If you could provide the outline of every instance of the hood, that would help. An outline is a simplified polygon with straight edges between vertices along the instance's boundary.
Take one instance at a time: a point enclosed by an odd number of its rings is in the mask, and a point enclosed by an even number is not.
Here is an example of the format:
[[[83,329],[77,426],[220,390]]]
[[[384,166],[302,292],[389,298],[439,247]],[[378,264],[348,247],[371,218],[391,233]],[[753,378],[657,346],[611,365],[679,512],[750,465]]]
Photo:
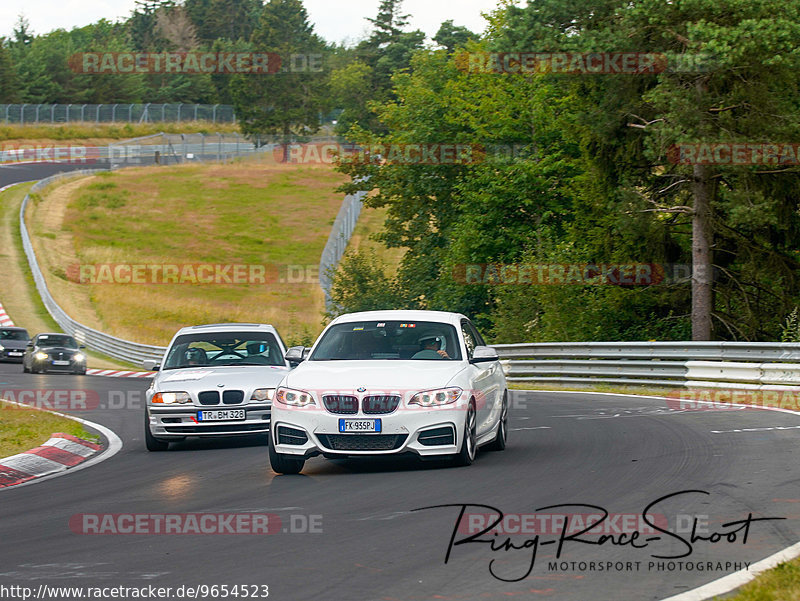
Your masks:
[[[247,388],[276,388],[290,370],[286,367],[268,366],[225,366],[223,367],[199,367],[159,371],[153,382],[154,387],[163,391],[181,389],[203,390],[216,388],[219,384],[223,384],[226,389]]]
[[[27,346],[27,341],[23,340],[0,340],[0,346],[6,349],[19,350],[25,350]]]
[[[76,353],[83,352],[80,350],[75,348],[61,347],[38,347],[37,351],[48,353],[62,353],[71,355]]]
[[[353,391],[360,387],[370,390],[385,391],[419,391],[445,387],[460,372],[465,369],[464,363],[459,361],[380,360],[368,361],[310,361],[302,363],[288,375],[284,385],[288,387],[316,391],[327,390]]]

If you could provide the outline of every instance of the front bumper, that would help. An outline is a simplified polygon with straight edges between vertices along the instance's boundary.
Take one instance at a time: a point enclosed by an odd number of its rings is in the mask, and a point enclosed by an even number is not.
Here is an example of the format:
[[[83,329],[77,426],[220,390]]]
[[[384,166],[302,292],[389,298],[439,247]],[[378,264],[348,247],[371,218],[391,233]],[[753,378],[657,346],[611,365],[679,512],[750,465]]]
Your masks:
[[[44,369],[49,372],[69,372],[84,371],[86,368],[86,361],[77,362],[70,359],[57,359],[47,358],[49,359],[42,360],[32,359],[32,368],[39,370]],[[58,362],[69,362],[65,365],[60,365],[55,363]]]
[[[24,350],[10,349],[6,348],[0,352],[0,361],[7,362],[13,362],[22,363],[24,355]],[[19,353],[17,354],[11,354],[13,353]]]
[[[317,455],[363,456],[390,455],[412,453],[425,457],[453,455],[457,453],[462,442],[466,410],[460,407],[429,409],[402,409],[390,414],[350,415],[332,414],[321,409],[311,412],[281,408],[273,408],[273,424],[271,432],[276,451],[283,454],[306,457]],[[339,431],[340,418],[370,419],[381,418],[381,433],[344,434]]]
[[[148,415],[148,426],[153,436],[160,439],[181,439],[188,436],[206,437],[211,436],[223,436],[246,435],[268,433],[270,428],[271,404],[230,405],[223,407],[215,407],[191,405],[169,406],[157,406],[150,404],[147,409]],[[213,421],[198,421],[198,411],[219,410],[244,410],[247,417],[243,420]]]

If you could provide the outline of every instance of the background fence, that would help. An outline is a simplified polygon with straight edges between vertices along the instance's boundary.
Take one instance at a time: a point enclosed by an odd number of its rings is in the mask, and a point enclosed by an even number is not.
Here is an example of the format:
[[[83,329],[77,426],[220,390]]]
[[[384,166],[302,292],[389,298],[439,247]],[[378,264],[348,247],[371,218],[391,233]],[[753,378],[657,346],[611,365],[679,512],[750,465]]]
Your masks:
[[[0,117],[8,124],[69,123],[74,122],[97,123],[138,123],[208,121],[214,123],[236,123],[236,117],[232,105],[172,104],[148,104],[0,104]]]
[[[359,192],[353,195],[346,196],[334,223],[321,257],[319,269],[319,281],[325,295],[326,306],[329,307],[331,303],[330,292],[332,281],[331,276],[345,252],[363,207],[363,202],[366,192]]]

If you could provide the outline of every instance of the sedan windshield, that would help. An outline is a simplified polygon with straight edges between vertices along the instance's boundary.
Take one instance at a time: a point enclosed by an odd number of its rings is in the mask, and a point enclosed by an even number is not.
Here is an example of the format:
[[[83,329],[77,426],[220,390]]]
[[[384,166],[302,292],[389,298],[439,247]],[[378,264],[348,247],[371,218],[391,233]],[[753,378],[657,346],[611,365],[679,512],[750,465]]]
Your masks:
[[[183,335],[177,338],[170,349],[164,365],[164,370],[203,366],[207,367],[226,366],[285,366],[283,355],[279,344],[273,334],[260,332],[232,332],[218,333],[203,333]]]
[[[336,324],[326,331],[310,358],[313,361],[352,360],[426,360],[430,361],[461,360],[461,353],[455,328],[450,324],[430,322],[364,321]]]
[[[64,335],[40,335],[37,341],[37,346],[44,348],[68,348],[77,349],[78,345],[76,341],[72,336]]]
[[[23,341],[29,340],[29,336],[27,331],[23,330],[13,329],[0,329],[0,341],[4,340],[8,340]]]

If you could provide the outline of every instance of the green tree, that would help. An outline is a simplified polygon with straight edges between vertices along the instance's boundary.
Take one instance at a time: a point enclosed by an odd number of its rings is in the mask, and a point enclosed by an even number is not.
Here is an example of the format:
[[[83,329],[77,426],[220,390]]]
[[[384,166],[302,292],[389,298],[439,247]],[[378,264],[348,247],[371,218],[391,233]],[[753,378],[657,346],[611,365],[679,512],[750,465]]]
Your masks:
[[[7,45],[8,43],[5,38],[0,37],[0,103],[15,103],[18,99],[18,82],[15,69],[11,55]]]
[[[561,0],[546,0],[524,8],[507,8],[506,25],[493,42],[502,50],[545,49],[584,51],[650,51],[664,54],[668,59],[666,71],[651,75],[563,76],[573,93],[576,137],[581,140],[586,161],[597,177],[582,184],[581,195],[589,209],[582,214],[584,241],[611,254],[652,247],[643,237],[654,225],[668,237],[660,245],[663,250],[678,246],[693,265],[691,307],[693,339],[704,340],[713,336],[750,339],[771,338],[778,334],[775,313],[786,314],[798,292],[797,261],[794,242],[799,232],[794,199],[797,182],[797,167],[677,165],[668,162],[668,148],[680,143],[765,142],[797,138],[799,104],[793,91],[798,86],[799,5],[763,0],[748,3],[735,0],[666,4],[648,0],[631,5],[621,2],[589,2],[576,11]]]
[[[245,134],[264,134],[279,135],[286,143],[295,134],[303,135],[313,133],[319,129],[321,111],[325,108],[325,77],[319,62],[325,51],[324,41],[314,33],[301,0],[270,0],[264,7],[251,42],[259,51],[277,54],[282,60],[281,71],[273,75],[240,74],[234,77],[232,84],[232,95],[242,130]]]
[[[442,46],[449,52],[454,52],[456,48],[463,47],[470,41],[476,41],[478,36],[465,27],[461,26],[455,26],[452,20],[448,20],[442,23],[437,33],[433,38],[433,41]]]

